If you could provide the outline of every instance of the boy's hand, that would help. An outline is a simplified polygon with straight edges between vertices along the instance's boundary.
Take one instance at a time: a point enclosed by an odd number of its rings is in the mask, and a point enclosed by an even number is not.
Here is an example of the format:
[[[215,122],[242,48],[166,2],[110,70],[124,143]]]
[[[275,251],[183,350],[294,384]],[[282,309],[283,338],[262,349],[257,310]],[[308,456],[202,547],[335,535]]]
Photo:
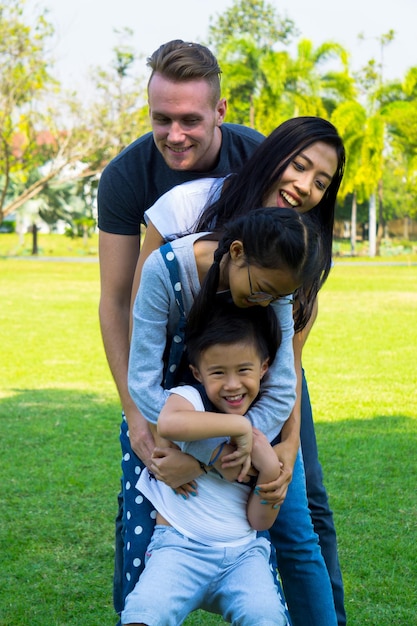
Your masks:
[[[236,450],[232,454],[222,458],[221,468],[240,467],[237,477],[237,481],[241,482],[245,479],[250,469],[252,463],[251,458],[252,443],[253,439],[252,434],[252,428],[250,427],[246,433],[242,435],[232,437],[230,443],[236,446]]]
[[[252,462],[254,466],[259,472],[258,482],[256,488],[257,493],[261,499],[270,504],[276,506],[281,505],[285,497],[286,491],[281,490],[279,481],[282,471],[282,464],[277,457],[274,449],[270,444],[268,440],[262,432],[255,428],[253,430],[253,439]]]

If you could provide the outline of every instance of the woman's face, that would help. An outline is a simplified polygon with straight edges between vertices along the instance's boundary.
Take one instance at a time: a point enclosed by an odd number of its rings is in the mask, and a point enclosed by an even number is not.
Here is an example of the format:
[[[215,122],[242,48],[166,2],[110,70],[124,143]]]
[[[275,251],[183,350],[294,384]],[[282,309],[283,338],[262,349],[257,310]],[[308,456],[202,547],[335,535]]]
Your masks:
[[[322,141],[317,141],[296,155],[289,164],[280,178],[267,193],[263,203],[267,207],[293,208],[301,213],[305,213],[312,209],[321,201],[337,170],[338,162],[336,148]]]

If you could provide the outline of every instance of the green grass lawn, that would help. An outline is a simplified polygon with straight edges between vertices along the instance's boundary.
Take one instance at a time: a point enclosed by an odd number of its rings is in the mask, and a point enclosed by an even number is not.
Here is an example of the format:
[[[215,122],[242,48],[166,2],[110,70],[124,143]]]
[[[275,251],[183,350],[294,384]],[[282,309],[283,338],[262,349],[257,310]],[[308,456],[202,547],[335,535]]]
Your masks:
[[[97,315],[99,286],[98,263],[0,259],[1,326],[0,391],[1,454],[0,467],[1,519],[0,626],[91,626],[115,624],[111,598],[113,555],[113,525],[120,472],[118,433],[120,417],[119,405],[102,348]],[[415,499],[417,478],[417,266],[336,265],[320,297],[320,315],[305,350],[304,365],[309,382],[321,458],[337,527],[350,626],[413,626],[417,613],[417,507]],[[186,624],[212,626],[222,623],[218,617],[199,612],[188,619]]]
[[[94,234],[85,241],[78,237],[73,239],[63,235],[38,233],[38,257],[95,257],[98,253],[98,234]],[[388,260],[417,263],[417,242],[392,239],[388,241],[383,241],[381,245],[381,256],[375,257],[372,261],[383,262]],[[32,234],[26,233],[23,237],[15,233],[0,233],[0,257],[30,257],[32,253]],[[333,251],[336,257],[349,258],[355,261],[361,261],[367,254],[368,247],[367,242],[357,241],[355,256],[351,257],[351,248],[349,239],[334,239]]]

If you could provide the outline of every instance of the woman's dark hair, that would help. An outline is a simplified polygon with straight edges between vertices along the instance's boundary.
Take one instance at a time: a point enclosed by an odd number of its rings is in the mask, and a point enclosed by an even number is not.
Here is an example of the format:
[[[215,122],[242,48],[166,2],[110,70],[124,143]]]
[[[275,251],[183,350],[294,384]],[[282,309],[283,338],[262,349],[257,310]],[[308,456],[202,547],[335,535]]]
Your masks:
[[[214,261],[207,274],[190,312],[189,316],[193,324],[204,324],[212,313],[220,278],[220,264],[224,256],[229,254],[231,243],[236,240],[241,240],[247,263],[260,268],[279,269],[290,272],[295,281],[307,289],[307,293],[319,281],[322,266],[320,233],[307,214],[300,214],[292,209],[282,209],[278,210],[273,206],[254,210],[223,225],[221,232],[217,229],[205,238],[220,240],[214,256]],[[298,305],[295,323],[296,330],[303,328],[309,318],[310,312],[302,300]]]
[[[239,308],[234,303],[219,296],[210,316],[203,324],[197,322],[194,316],[194,323],[187,322],[185,333],[185,342],[187,350],[188,363],[198,367],[202,353],[213,345],[228,345],[236,343],[253,343],[262,362],[269,357],[269,366],[274,360],[281,341],[281,329],[276,315],[271,307],[259,307]]]
[[[296,294],[303,307],[309,306],[311,311],[313,303],[318,291],[328,276],[331,267],[334,218],[336,198],[344,172],[345,160],[345,152],[343,142],[334,125],[322,118],[306,116],[294,118],[286,121],[276,128],[258,147],[247,162],[241,167],[238,173],[229,177],[218,200],[205,209],[194,229],[195,232],[206,231],[216,228],[220,229],[231,220],[247,214],[262,205],[270,189],[280,178],[287,167],[297,154],[305,150],[314,143],[320,141],[334,147],[337,155],[337,171],[319,204],[309,211],[309,215],[316,223],[319,230],[322,244],[321,266],[319,270],[320,280],[315,286],[311,286],[308,293],[303,287]]]

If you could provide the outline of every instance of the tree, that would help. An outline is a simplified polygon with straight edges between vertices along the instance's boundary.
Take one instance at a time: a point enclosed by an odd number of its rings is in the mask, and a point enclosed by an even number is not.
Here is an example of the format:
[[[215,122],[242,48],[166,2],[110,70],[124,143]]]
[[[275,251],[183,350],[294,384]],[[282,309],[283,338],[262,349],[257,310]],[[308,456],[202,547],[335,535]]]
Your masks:
[[[347,156],[345,171],[341,186],[339,193],[339,199],[343,200],[346,196],[350,195],[352,199],[351,210],[351,226],[350,230],[351,236],[351,253],[356,254],[357,208],[357,203],[362,201],[366,196],[361,170],[363,155],[363,146],[366,134],[366,122],[367,118],[365,108],[356,101],[352,101],[343,102],[335,109],[331,117],[331,120],[337,128],[343,139]]]
[[[1,0],[0,5],[0,64],[2,69],[0,77],[0,171],[2,172],[0,194],[0,224],[5,213],[3,209],[13,173],[21,170],[23,160],[32,169],[44,162],[45,152],[49,149],[45,144],[40,145],[36,126],[42,118],[38,105],[40,99],[47,91],[53,91],[57,84],[48,72],[48,62],[46,58],[46,42],[54,31],[47,21],[44,12],[37,14],[32,29],[23,22],[24,0]]]
[[[382,109],[391,141],[390,172],[396,172],[397,182],[387,175],[387,182],[390,192],[390,201],[389,205],[396,216],[404,218],[407,222],[408,218],[417,217],[417,67],[412,67],[407,73],[402,83],[392,84],[390,92],[395,94],[395,99],[386,97]],[[392,206],[397,194],[396,209]],[[398,198],[404,198],[403,202]]]
[[[351,100],[356,94],[353,79],[349,71],[349,57],[347,51],[338,43],[331,41],[327,41],[314,48],[312,42],[306,39],[298,41],[297,50],[297,55],[291,63],[286,88],[288,99],[292,101],[294,108],[293,115],[317,115],[329,118],[336,105],[342,101]],[[337,61],[338,65],[333,64]]]
[[[279,17],[274,7],[264,2],[254,0],[250,2],[236,2],[215,25],[211,24],[209,41],[216,46],[217,54],[223,73],[223,92],[230,102],[230,111],[233,121],[249,125],[267,134],[285,119],[300,115],[319,115],[327,117],[341,99],[354,97],[353,80],[348,71],[348,54],[341,45],[327,41],[315,49],[309,40],[301,40],[297,46],[297,56],[293,59],[285,48],[297,33],[293,22]],[[326,62],[336,60],[340,63],[340,67],[329,70]]]
[[[3,117],[9,132],[2,135],[4,175],[0,177],[2,188],[0,199],[0,218],[5,217],[36,196],[52,181],[58,179],[62,182],[83,178],[93,179],[103,169],[104,165],[146,128],[150,129],[147,120],[147,109],[143,104],[143,95],[139,92],[137,81],[131,79],[129,71],[137,57],[127,42],[126,31],[123,32],[124,40],[120,46],[114,48],[115,60],[110,73],[96,67],[95,78],[96,96],[92,104],[80,101],[75,94],[62,93],[57,82],[50,79],[45,70],[51,62],[46,56],[45,41],[53,29],[44,27],[38,53],[38,65],[44,68],[43,83],[40,79],[36,82],[29,107],[26,102],[26,90],[19,98],[16,93]],[[22,72],[20,67],[26,57],[31,57],[33,48],[29,35],[35,37],[36,29],[24,25],[22,12],[17,9],[18,1],[6,0],[13,8],[9,22],[9,37],[16,29],[27,35],[14,54],[10,54],[9,65],[11,77]],[[42,26],[47,23],[43,14],[39,19]],[[36,168],[41,172],[41,176],[32,175]],[[53,91],[45,89],[52,83],[54,87]],[[20,194],[12,193],[20,188]],[[46,90],[48,98],[44,98]]]
[[[358,77],[359,82],[362,86],[367,96],[367,109],[368,115],[366,139],[364,143],[365,154],[363,164],[363,171],[366,177],[365,185],[369,191],[369,255],[374,256],[379,254],[380,245],[384,231],[383,192],[383,181],[382,177],[385,154],[388,148],[385,119],[381,105],[387,92],[389,92],[389,87],[383,85],[383,60],[385,48],[395,37],[395,31],[391,30],[377,38],[380,45],[380,64],[371,59]],[[379,217],[377,233],[377,207],[379,203],[378,213]]]
[[[144,78],[137,72],[137,62],[143,57],[135,51],[132,42],[134,34],[130,28],[125,28],[114,31],[118,40],[117,45],[113,47],[113,60],[110,69],[97,67],[91,70],[91,76],[95,94],[94,108],[95,130],[109,142],[107,146],[108,150],[101,155],[101,161],[107,161],[129,144],[135,138],[150,130],[146,93],[143,87]]]
[[[214,19],[210,18],[208,42],[216,52],[220,50],[225,40],[238,39],[247,36],[251,38],[259,49],[273,49],[280,43],[288,43],[297,32],[293,21],[287,18],[281,18],[278,14],[275,6],[263,0],[235,0],[233,4],[221,15]]]
[[[210,19],[209,36],[209,43],[215,51],[223,73],[222,93],[231,103],[231,113],[233,121],[255,127],[255,102],[269,81],[271,69],[275,67],[278,72],[285,61],[285,52],[276,64],[278,46],[286,45],[296,33],[294,22],[286,18],[280,18],[274,6],[262,0],[235,0],[234,4],[222,15],[217,17],[217,23]],[[257,127],[262,130],[256,120]]]

